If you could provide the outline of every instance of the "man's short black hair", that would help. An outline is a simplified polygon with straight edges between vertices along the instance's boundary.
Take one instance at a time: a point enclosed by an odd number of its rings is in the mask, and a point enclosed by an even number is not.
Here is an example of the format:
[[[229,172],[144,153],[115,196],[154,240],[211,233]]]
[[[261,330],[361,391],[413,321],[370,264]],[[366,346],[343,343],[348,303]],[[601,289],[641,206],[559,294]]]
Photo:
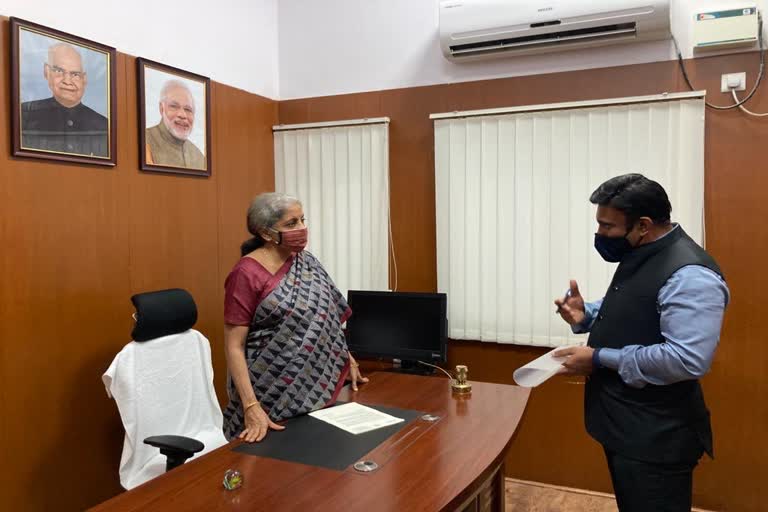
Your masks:
[[[590,196],[590,202],[597,205],[611,207],[624,213],[627,219],[627,227],[631,228],[641,217],[648,217],[656,224],[664,225],[670,221],[671,205],[666,192],[660,184],[647,178],[641,174],[633,173],[619,176],[610,179],[599,186]]]

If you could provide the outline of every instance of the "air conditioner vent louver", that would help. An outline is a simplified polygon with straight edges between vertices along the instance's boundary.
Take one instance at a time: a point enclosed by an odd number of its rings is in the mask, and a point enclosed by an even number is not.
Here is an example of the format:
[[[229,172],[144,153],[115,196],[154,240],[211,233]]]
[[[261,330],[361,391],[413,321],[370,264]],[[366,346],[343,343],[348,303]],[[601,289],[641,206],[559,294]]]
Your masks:
[[[636,23],[625,23],[612,25],[535,35],[486,41],[478,43],[455,45],[450,46],[452,54],[458,56],[471,54],[475,55],[479,53],[504,51],[522,47],[539,47],[559,45],[576,41],[583,42],[636,36]]]

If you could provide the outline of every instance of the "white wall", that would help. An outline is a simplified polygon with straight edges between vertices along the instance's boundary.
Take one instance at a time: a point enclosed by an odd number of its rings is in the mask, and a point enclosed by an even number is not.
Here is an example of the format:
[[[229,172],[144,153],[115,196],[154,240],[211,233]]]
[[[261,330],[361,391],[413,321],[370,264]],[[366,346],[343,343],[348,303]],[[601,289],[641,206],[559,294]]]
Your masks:
[[[279,29],[280,99],[287,99],[465,81],[652,62],[674,58],[671,41],[664,41],[593,49],[471,63],[453,64],[443,59],[439,44],[437,0],[279,0]],[[742,0],[672,0],[672,29],[685,50],[684,56],[691,57],[690,43],[691,25],[694,11],[714,7],[746,5]],[[752,1],[762,10],[768,6],[768,0]]]
[[[6,0],[0,4],[0,15],[19,17],[110,45],[127,54],[144,57],[210,77],[214,80],[274,99],[288,99],[456,82],[660,61],[674,58],[671,42],[665,41],[461,64],[450,63],[442,57],[438,39],[438,0],[201,0],[187,0],[183,5],[159,0],[134,0],[128,3],[116,0],[72,0],[64,3],[52,0]],[[745,5],[740,0],[672,0],[672,28],[689,58],[692,13],[698,9]],[[768,0],[756,0],[761,9],[768,7]]]
[[[187,0],[183,2],[168,2],[161,0],[70,0],[65,2],[50,0],[6,0],[0,4],[0,15],[13,16],[54,28],[112,46],[121,52],[146,58],[209,77],[213,80],[271,98],[277,98],[279,89],[277,38],[277,0]]]

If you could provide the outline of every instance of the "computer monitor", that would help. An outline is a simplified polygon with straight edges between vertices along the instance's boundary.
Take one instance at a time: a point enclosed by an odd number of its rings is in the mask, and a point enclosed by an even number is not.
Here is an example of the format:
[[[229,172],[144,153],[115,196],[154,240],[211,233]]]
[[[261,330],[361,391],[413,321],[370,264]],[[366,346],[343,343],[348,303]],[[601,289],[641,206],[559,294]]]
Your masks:
[[[419,360],[432,363],[445,361],[447,357],[447,301],[445,293],[425,293],[391,292],[349,290],[348,295],[348,302],[353,314],[347,322],[347,341],[350,351],[361,356],[401,359],[403,366]]]

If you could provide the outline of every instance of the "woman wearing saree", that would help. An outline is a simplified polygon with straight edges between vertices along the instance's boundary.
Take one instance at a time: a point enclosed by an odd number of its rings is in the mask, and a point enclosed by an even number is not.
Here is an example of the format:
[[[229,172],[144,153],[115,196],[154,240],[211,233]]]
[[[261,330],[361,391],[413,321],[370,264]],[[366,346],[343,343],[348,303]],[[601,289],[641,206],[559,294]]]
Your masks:
[[[228,371],[228,391],[229,403],[224,412],[224,433],[228,440],[237,437],[248,442],[261,441],[270,429],[283,430],[276,422],[319,409],[333,403],[348,377],[352,382],[353,390],[357,390],[357,384],[367,382],[347,348],[342,325],[352,313],[346,301],[317,259],[304,249],[307,242],[307,230],[301,203],[295,198],[280,193],[267,193],[256,196],[249,208],[247,216],[248,231],[254,236],[241,245],[242,257],[230,272],[225,284],[225,342]]]

